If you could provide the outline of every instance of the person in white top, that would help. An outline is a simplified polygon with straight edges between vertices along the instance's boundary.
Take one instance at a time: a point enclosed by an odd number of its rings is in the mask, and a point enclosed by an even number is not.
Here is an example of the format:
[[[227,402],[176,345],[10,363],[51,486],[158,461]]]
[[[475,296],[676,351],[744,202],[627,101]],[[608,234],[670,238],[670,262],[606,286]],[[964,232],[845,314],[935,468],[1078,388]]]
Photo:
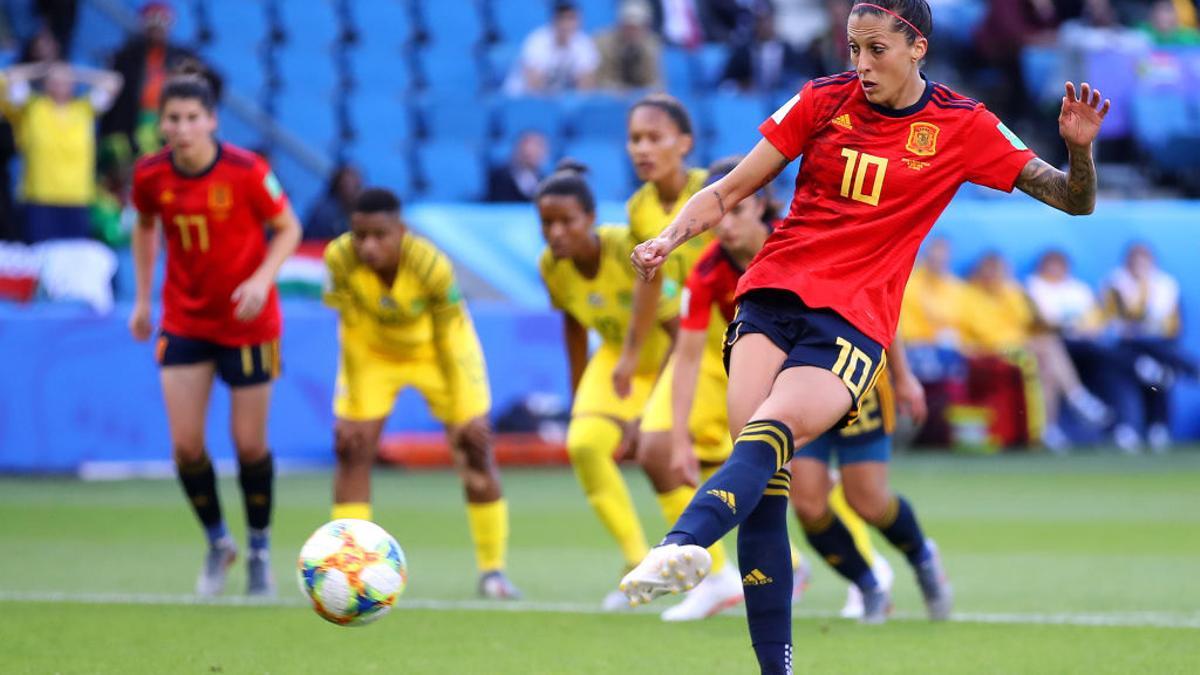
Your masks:
[[[532,32],[524,40],[519,58],[508,78],[505,87],[509,94],[543,93],[593,88],[600,59],[594,42],[582,29],[578,7],[572,0],[555,0],[551,23]]]

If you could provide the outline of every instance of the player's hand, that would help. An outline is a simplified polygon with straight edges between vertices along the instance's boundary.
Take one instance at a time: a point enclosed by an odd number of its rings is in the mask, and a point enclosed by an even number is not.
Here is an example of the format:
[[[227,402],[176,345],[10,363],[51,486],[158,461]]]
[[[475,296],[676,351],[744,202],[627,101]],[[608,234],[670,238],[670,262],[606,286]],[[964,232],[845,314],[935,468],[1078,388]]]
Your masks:
[[[673,441],[670,465],[670,474],[681,476],[686,484],[693,488],[698,488],[700,483],[700,465],[690,439],[677,439]]]
[[[621,424],[622,432],[621,440],[613,454],[614,461],[618,462],[635,459],[640,437],[640,419],[633,419],[625,422]]]
[[[153,325],[151,319],[151,311],[148,303],[136,302],[133,309],[128,322],[129,329],[134,339],[138,341],[146,341],[151,337],[153,330]]]
[[[897,406],[900,412],[909,417],[918,426],[923,425],[928,415],[925,393],[923,386],[917,378],[910,376],[896,379],[894,386]]]
[[[269,279],[262,279],[257,275],[253,275],[236,288],[230,299],[235,303],[235,316],[239,321],[248,322],[256,318],[264,308],[270,293],[273,282]]]
[[[1107,98],[1102,100],[1100,92],[1090,87],[1088,83],[1082,83],[1078,99],[1073,82],[1066,82],[1059,120],[1060,134],[1070,149],[1081,149],[1089,147],[1097,136],[1103,120],[1110,109],[1111,103]]]
[[[623,353],[613,370],[612,375],[613,387],[616,394],[622,399],[628,398],[632,391],[632,380],[637,367],[637,358],[628,357]]]
[[[663,263],[671,251],[670,245],[659,237],[644,242],[635,247],[634,251],[631,255],[631,260],[640,277],[645,281],[649,281],[654,278],[658,269]]]

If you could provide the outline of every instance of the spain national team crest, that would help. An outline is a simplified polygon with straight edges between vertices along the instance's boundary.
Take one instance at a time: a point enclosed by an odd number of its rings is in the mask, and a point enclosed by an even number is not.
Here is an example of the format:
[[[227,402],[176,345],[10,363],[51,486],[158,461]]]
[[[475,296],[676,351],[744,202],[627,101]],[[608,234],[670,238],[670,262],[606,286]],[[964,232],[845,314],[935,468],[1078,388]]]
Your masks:
[[[233,206],[233,200],[232,189],[230,185],[226,183],[215,183],[209,188],[208,199],[208,205],[209,209],[215,212],[228,212]]]
[[[937,141],[940,130],[938,126],[927,122],[913,122],[910,127],[910,134],[906,146],[907,151],[919,156],[931,156],[936,153]]]

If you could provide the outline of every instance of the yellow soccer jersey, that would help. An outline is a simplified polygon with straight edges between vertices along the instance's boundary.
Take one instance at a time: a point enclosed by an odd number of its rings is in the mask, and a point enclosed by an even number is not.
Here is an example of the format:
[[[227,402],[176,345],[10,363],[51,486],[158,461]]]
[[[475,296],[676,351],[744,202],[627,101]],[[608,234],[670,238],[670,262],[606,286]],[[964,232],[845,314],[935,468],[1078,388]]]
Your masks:
[[[595,229],[601,243],[601,263],[597,275],[590,279],[583,277],[570,259],[555,260],[548,248],[543,253],[538,265],[553,307],[574,317],[582,325],[597,332],[605,343],[620,349],[632,317],[632,296],[636,273],[629,259],[636,243],[625,226],[605,225]],[[658,325],[649,337],[643,349],[639,363],[639,371],[659,369],[669,345],[669,335]],[[662,302],[659,313],[660,322],[675,317],[675,311]]]
[[[673,221],[689,198],[702,189],[708,174],[704,169],[693,169],[688,172],[686,186],[669,212],[665,211],[654,183],[645,183],[627,202],[629,226],[636,243],[654,238]],[[680,293],[687,276],[714,235],[711,230],[697,236],[686,242],[674,251],[663,266],[663,299],[671,310],[677,313]]]
[[[393,360],[434,359],[438,357],[436,322],[443,322],[448,330],[458,330],[464,317],[471,328],[449,259],[430,242],[409,232],[404,236],[399,266],[394,283],[388,289],[378,276],[359,261],[353,249],[350,234],[343,234],[328,245],[324,255],[329,274],[329,286],[324,298],[326,303],[340,312],[342,342],[362,345],[378,355]]]

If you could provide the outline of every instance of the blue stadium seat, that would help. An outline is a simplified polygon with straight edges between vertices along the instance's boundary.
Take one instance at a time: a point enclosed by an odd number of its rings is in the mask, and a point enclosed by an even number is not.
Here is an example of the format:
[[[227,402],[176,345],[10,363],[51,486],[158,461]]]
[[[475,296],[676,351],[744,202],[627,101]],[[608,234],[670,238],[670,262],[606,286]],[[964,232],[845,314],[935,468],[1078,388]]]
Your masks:
[[[315,43],[309,46],[298,45],[293,43],[276,52],[276,64],[285,90],[308,89],[330,96],[334,94],[340,79],[333,51],[330,43]]]
[[[457,138],[481,145],[492,135],[493,127],[492,108],[489,101],[480,99],[464,103],[461,96],[453,95],[430,95],[419,106],[420,114],[423,127],[429,137],[435,140],[440,139]]]
[[[566,117],[571,133],[576,137],[618,142],[626,136],[626,119],[631,101],[621,97],[603,94],[592,94],[572,97],[567,102]]]
[[[290,155],[283,152],[274,152],[271,159],[272,168],[287,194],[295,211],[302,217],[316,198],[325,187],[325,178],[303,166]]]
[[[483,80],[481,65],[472,53],[466,52],[461,47],[456,49],[451,46],[426,49],[420,52],[418,60],[424,86],[429,91],[457,95],[463,98],[465,103],[481,91]]]
[[[214,41],[238,50],[244,55],[249,47],[258,48],[266,34],[267,18],[264,2],[252,0],[208,0],[205,4],[208,18],[213,31]]]
[[[425,0],[418,5],[418,14],[430,43],[444,53],[448,53],[452,49],[460,54],[478,45],[484,36],[484,24],[479,0],[458,0],[451,2],[444,0]]]
[[[1133,99],[1132,122],[1134,136],[1155,165],[1166,171],[1190,170],[1200,168],[1200,111],[1188,101],[1187,93],[1181,88],[1160,88],[1138,90]]]
[[[191,45],[196,41],[198,28],[194,2],[176,2],[175,7],[175,19],[170,35],[172,42],[183,45]]]
[[[579,0],[578,4],[584,30],[591,34],[613,27],[617,22],[617,0]]]
[[[555,98],[523,97],[506,97],[498,100],[496,104],[497,123],[501,139],[507,142],[526,130],[533,130],[544,133],[553,145],[561,137],[563,129],[563,112],[560,101]]]
[[[289,45],[295,48],[303,48],[308,45],[328,45],[335,41],[342,28],[334,0],[307,0],[303,2],[292,0],[284,0],[277,3],[282,24]]]
[[[719,44],[704,44],[695,51],[695,62],[698,68],[694,84],[697,88],[704,89],[715,87],[719,82],[728,60],[728,50],[726,46]]]
[[[1063,52],[1055,46],[1028,46],[1021,51],[1021,67],[1029,95],[1039,101],[1050,101],[1062,97],[1061,89],[1063,78],[1060,76],[1064,73]]]
[[[486,84],[489,89],[500,89],[519,58],[520,46],[515,43],[501,43],[493,45],[487,49],[484,57],[486,70]]]
[[[412,168],[410,159],[406,150],[383,151],[379,148],[358,145],[350,152],[349,159],[363,170],[365,185],[385,187],[394,191],[403,199],[409,198],[413,193]]]
[[[734,154],[746,154],[762,138],[757,129],[767,114],[761,98],[729,94],[717,94],[708,98],[705,104],[711,116],[713,135],[711,143],[708,148],[708,159],[715,159]]]
[[[258,127],[248,123],[241,117],[223,107],[219,111],[220,126],[218,132],[218,137],[223,141],[229,142],[247,149],[254,149],[262,145],[264,139]]]
[[[385,93],[390,95],[396,92],[407,92],[412,86],[413,77],[411,60],[399,45],[379,43],[361,43],[347,51],[350,74],[360,92],[367,93]]]
[[[589,181],[598,200],[626,200],[632,192],[632,176],[628,160],[622,145],[611,141],[591,140],[583,140],[567,145],[562,155],[582,162],[589,167]]]
[[[105,14],[95,7],[94,3],[80,3],[78,10],[78,25],[92,28],[77,30],[74,35],[70,54],[71,60],[91,64],[105,63],[110,54],[120,47],[125,38],[124,32]],[[33,2],[15,4],[25,4],[32,7]]]
[[[680,47],[665,45],[662,51],[661,67],[667,88],[674,93],[691,91],[694,87],[694,75],[696,67],[693,61],[691,53]]]
[[[441,201],[475,201],[483,196],[485,175],[483,162],[477,147],[470,143],[457,139],[442,139],[422,143],[417,148],[417,160],[424,183],[423,196],[427,199]]]
[[[370,0],[351,3],[351,20],[359,35],[360,42],[364,45],[384,45],[395,47],[406,44],[412,39],[414,20],[409,4],[401,0]]]
[[[319,150],[327,152],[332,149],[338,136],[338,127],[333,103],[329,97],[315,92],[297,91],[299,92],[286,92],[280,96],[277,114],[277,122],[308,144]]]
[[[350,117],[349,121],[355,137],[355,145],[369,148],[376,146],[383,151],[391,152],[407,146],[414,137],[414,124],[412,111],[399,96],[386,96],[373,92],[360,92],[347,100],[347,109]]]
[[[262,90],[266,82],[266,68],[258,46],[239,49],[234,45],[222,42],[214,42],[202,51],[202,58],[223,77],[225,86],[248,96],[253,96]]]
[[[529,33],[548,22],[550,17],[549,3],[544,0],[522,0],[515,2],[511,0],[491,0],[490,14],[494,29],[499,33],[500,39],[504,42],[520,45]]]

